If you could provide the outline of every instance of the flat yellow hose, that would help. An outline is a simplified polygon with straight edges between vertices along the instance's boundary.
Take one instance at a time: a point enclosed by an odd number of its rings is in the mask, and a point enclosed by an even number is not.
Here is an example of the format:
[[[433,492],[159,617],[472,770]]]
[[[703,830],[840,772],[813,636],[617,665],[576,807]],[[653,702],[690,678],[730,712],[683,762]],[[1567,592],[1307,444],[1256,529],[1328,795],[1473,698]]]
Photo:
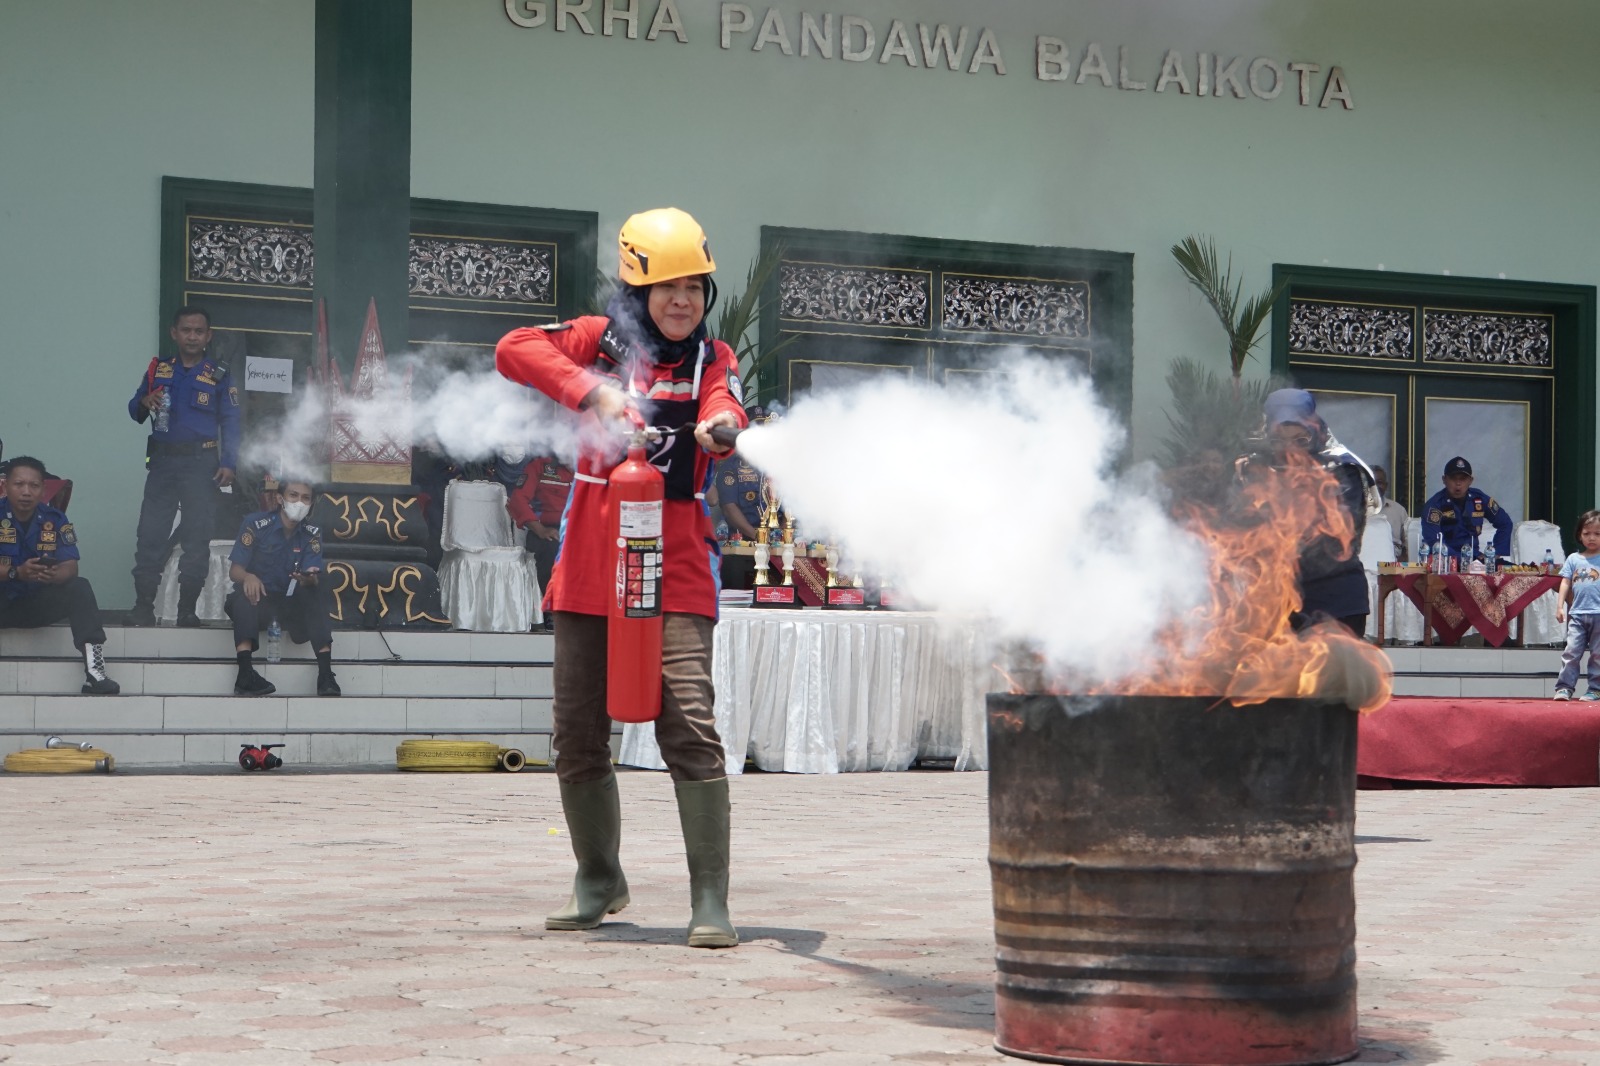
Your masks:
[[[521,751],[488,742],[458,741],[423,739],[403,741],[396,749],[397,768],[401,770],[440,772],[485,772],[502,769],[512,772],[520,770],[527,761]]]
[[[37,748],[22,750],[5,756],[4,767],[7,772],[55,774],[109,772],[115,769],[115,758],[105,751],[95,748],[80,750],[73,748],[60,748],[54,749]]]

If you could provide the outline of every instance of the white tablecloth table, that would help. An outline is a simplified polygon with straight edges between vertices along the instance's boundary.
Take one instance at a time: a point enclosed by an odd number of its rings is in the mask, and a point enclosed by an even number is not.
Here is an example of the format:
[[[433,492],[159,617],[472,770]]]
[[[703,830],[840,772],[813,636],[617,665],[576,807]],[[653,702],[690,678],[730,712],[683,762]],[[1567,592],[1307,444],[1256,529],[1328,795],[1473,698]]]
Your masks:
[[[731,775],[742,772],[747,754],[762,770],[813,773],[909,769],[918,757],[953,759],[958,771],[987,768],[985,694],[998,686],[992,653],[978,622],[925,613],[741,609],[725,609],[716,631],[712,670],[716,693],[715,714]],[[651,725],[624,726],[620,763],[663,770]]]

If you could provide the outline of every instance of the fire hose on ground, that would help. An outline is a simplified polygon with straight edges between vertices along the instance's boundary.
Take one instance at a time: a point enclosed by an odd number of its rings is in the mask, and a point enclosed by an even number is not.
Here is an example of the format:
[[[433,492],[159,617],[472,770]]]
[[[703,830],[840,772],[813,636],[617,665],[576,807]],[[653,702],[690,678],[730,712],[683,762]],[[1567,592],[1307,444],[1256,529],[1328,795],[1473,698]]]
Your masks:
[[[5,756],[4,768],[7,772],[24,773],[46,773],[53,774],[111,772],[115,769],[115,758],[107,752],[94,747],[87,741],[73,743],[63,740],[58,736],[51,736],[46,741],[44,748],[25,749]]]
[[[488,742],[422,739],[403,741],[396,749],[396,761],[398,770],[442,772],[487,772],[498,770],[514,773],[522,770],[528,761],[522,751]]]

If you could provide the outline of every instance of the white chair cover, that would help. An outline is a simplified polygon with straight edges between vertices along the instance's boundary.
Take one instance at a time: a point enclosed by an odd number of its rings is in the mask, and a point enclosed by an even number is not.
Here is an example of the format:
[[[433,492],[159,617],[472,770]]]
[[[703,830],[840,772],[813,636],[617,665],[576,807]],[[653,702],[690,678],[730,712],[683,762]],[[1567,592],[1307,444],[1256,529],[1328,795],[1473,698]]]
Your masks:
[[[470,482],[457,480],[448,483],[445,493],[441,539],[443,550],[473,550],[495,547],[512,547],[514,543],[512,523],[506,506],[507,494],[503,484],[485,481]]]
[[[1396,592],[1390,595],[1385,605],[1385,617],[1384,622],[1386,639],[1399,644],[1420,644],[1423,637],[1423,620],[1421,611],[1404,594]],[[1405,536],[1409,558],[1415,561],[1419,550],[1421,519],[1413,516],[1405,524]],[[1375,619],[1369,619],[1369,635],[1376,635]],[[1393,547],[1391,538],[1388,551],[1392,555]],[[1374,588],[1377,582],[1374,575],[1371,579]]]
[[[1547,549],[1558,563],[1565,560],[1560,528],[1550,521],[1528,520],[1516,524],[1513,529],[1511,550],[1514,561],[1542,563]],[[1556,623],[1555,614],[1558,601],[1557,593],[1549,591],[1526,609],[1520,618],[1524,645],[1549,644],[1564,644],[1565,637],[1564,627]]]
[[[954,759],[957,769],[984,769],[987,763],[985,693],[992,685],[991,656],[978,625],[913,613],[856,613],[726,610],[716,630],[712,673],[716,691],[715,718],[725,749],[728,773],[741,773],[747,753],[762,770],[813,773],[908,769],[919,756]],[[665,768],[650,725],[624,727],[620,763],[656,769]]]
[[[209,555],[207,576],[196,605],[196,613],[204,621],[226,621],[224,606],[231,587],[229,558],[234,542],[230,540],[211,540],[209,544]],[[158,588],[155,606],[158,620],[165,623],[176,622],[179,593],[177,573],[182,547],[174,547],[163,570]]]
[[[533,557],[515,542],[511,520],[506,507],[506,488],[498,482],[453,481],[446,486],[441,541],[444,551],[439,572],[443,605],[456,629],[484,632],[526,632],[536,623],[542,622],[541,595]]]
[[[540,602],[542,595],[538,582],[534,557],[519,547],[496,547],[471,551],[457,550],[445,552],[439,572],[443,604],[456,629],[480,632],[526,632],[543,618]]]

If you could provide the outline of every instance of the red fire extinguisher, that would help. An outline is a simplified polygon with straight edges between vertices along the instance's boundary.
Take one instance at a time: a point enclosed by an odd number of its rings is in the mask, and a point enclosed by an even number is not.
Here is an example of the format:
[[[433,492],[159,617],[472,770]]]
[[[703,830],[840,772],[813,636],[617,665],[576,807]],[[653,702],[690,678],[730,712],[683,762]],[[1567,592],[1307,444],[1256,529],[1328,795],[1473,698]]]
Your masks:
[[[661,600],[663,545],[664,476],[646,460],[646,439],[641,427],[631,438],[626,459],[611,472],[608,481],[608,527],[614,531],[616,548],[615,589],[608,616],[607,712],[616,721],[639,723],[657,720],[661,710],[663,618]]]

